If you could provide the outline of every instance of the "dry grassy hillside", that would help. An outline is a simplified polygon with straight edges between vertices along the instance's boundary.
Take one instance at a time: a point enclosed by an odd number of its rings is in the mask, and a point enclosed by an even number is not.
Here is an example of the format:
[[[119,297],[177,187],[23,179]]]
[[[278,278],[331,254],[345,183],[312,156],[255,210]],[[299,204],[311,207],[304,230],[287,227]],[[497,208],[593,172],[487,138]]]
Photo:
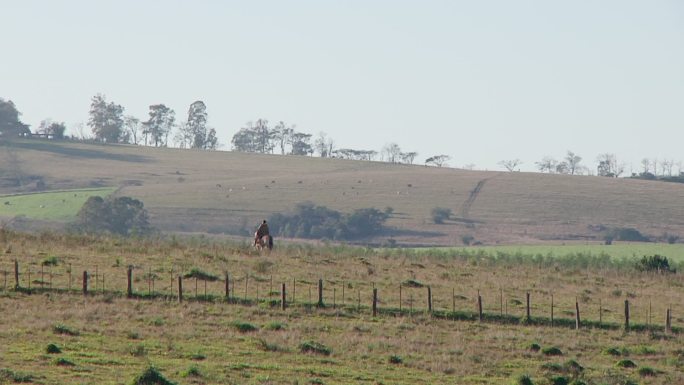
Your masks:
[[[298,202],[309,201],[343,211],[367,207],[393,207],[394,213],[388,224],[391,229],[374,241],[382,242],[391,237],[402,243],[459,245],[464,234],[484,243],[531,243],[555,239],[592,239],[598,236],[588,225],[633,227],[648,235],[657,236],[666,232],[684,235],[684,185],[649,181],[525,173],[488,172],[304,157],[151,148],[119,145],[100,145],[28,140],[0,144],[0,194],[100,186],[120,186],[117,194],[132,196],[143,200],[158,228],[167,231],[246,233],[261,219],[275,212],[288,211]],[[436,206],[451,208],[457,217],[443,225],[432,224],[429,211]]]

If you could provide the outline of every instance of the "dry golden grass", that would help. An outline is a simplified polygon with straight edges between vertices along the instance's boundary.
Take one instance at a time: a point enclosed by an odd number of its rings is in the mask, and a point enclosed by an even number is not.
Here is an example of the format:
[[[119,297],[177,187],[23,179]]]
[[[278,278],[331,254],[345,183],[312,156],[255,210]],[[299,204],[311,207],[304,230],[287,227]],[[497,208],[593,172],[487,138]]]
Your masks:
[[[235,297],[244,296],[245,275],[249,275],[247,297],[266,296],[272,275],[275,292],[284,281],[291,299],[292,279],[297,278],[296,304],[284,311],[264,303],[255,306],[195,301],[193,280],[185,280],[186,302],[134,299],[97,294],[86,297],[74,293],[22,293],[7,289],[0,292],[0,354],[3,368],[32,375],[36,383],[128,383],[151,362],[169,378],[180,383],[290,384],[321,383],[330,384],[365,383],[403,384],[430,383],[499,384],[509,382],[524,372],[541,384],[550,375],[541,365],[575,360],[585,367],[583,377],[590,383],[617,384],[622,377],[649,384],[683,383],[684,355],[681,335],[613,330],[556,328],[435,319],[425,313],[426,288],[403,289],[404,309],[413,295],[414,315],[402,317],[383,315],[374,319],[368,310],[373,284],[379,291],[381,308],[398,307],[398,283],[411,279],[432,286],[436,309],[451,309],[452,290],[457,294],[457,311],[474,310],[477,289],[483,294],[486,313],[499,313],[499,290],[503,288],[509,314],[523,315],[525,306],[515,305],[513,299],[524,302],[525,291],[531,291],[534,317],[548,313],[551,292],[554,296],[556,318],[570,318],[577,296],[585,320],[597,320],[599,299],[605,311],[603,322],[620,322],[624,298],[631,299],[633,323],[647,323],[650,301],[653,323],[663,324],[666,307],[672,306],[674,327],[684,324],[681,290],[684,285],[681,274],[654,275],[613,268],[602,270],[539,268],[525,262],[517,266],[432,257],[390,257],[380,251],[325,247],[289,247],[268,255],[256,255],[246,246],[199,238],[176,241],[96,239],[46,234],[35,236],[1,232],[0,249],[6,252],[0,261],[0,271],[11,271],[14,258],[22,267],[21,286],[27,287],[27,266],[31,266],[31,283],[36,286],[42,260],[55,255],[61,262],[52,268],[54,288],[67,285],[66,265],[72,264],[74,288],[79,287],[82,270],[105,276],[105,289],[125,292],[126,265],[134,265],[135,291],[143,294],[148,288],[144,275],[151,269],[159,278],[154,291],[170,293],[171,277],[195,268],[221,276],[227,270],[235,280]],[[331,306],[334,288],[337,305],[344,285],[346,309],[316,309],[303,306],[311,288],[314,303],[317,279],[325,279],[325,302]],[[633,360],[638,366],[656,369],[657,376],[640,378],[635,369],[616,368],[615,363],[624,357]],[[300,353],[299,344],[312,339],[332,349],[331,356]],[[564,356],[550,357],[527,349],[531,343],[560,348]],[[53,326],[60,323],[81,333],[75,336],[53,333]],[[208,293],[223,296],[223,281],[207,284]],[[242,333],[234,325],[238,321],[259,327],[256,332]],[[45,354],[46,345],[53,342],[63,349],[62,355]],[[629,352],[627,356],[615,357],[603,352],[612,346]],[[72,361],[76,366],[56,366],[56,356]],[[360,291],[363,308],[359,313],[354,308]],[[389,364],[390,355],[401,357],[401,364]],[[198,370],[200,377],[185,374]]]
[[[76,188],[105,185],[121,187],[118,193],[142,199],[150,211],[153,223],[163,230],[174,231],[248,234],[259,220],[274,213],[292,209],[295,204],[307,200],[342,211],[366,207],[393,207],[395,213],[387,223],[392,229],[373,241],[383,242],[391,237],[406,244],[460,245],[462,235],[473,235],[475,240],[490,244],[503,243],[536,243],[551,239],[581,239],[600,236],[587,228],[589,224],[637,228],[647,235],[660,236],[666,232],[684,236],[684,224],[679,220],[684,214],[684,186],[680,184],[610,178],[518,173],[489,172],[303,157],[165,149],[117,145],[99,145],[29,140],[0,146],[0,160],[13,154],[21,166],[21,174],[43,177],[48,189]],[[457,217],[466,213],[472,222],[452,221],[444,225],[436,225],[430,221],[430,210],[437,206],[451,208]],[[486,181],[467,213],[461,212],[471,192],[482,181]],[[32,184],[20,188],[0,186],[0,194],[31,190]],[[5,174],[14,174],[18,171],[5,169]]]

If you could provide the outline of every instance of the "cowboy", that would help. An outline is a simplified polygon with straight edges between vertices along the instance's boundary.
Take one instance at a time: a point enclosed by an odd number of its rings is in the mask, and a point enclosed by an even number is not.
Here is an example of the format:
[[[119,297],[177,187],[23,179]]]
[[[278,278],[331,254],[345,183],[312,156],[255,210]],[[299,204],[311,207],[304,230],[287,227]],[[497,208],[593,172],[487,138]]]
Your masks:
[[[270,238],[269,229],[266,220],[263,220],[263,221],[256,231],[255,241],[254,243],[256,246],[257,242],[260,242],[263,236],[269,235]]]

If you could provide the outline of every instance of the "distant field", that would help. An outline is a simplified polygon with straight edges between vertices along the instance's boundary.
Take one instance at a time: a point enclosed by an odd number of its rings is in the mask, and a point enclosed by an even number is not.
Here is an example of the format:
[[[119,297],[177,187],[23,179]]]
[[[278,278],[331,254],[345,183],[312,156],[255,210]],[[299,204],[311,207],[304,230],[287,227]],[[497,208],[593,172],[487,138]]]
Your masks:
[[[436,251],[452,253],[483,253],[487,255],[496,255],[497,253],[518,254],[529,256],[539,255],[553,257],[562,257],[577,254],[593,255],[598,256],[604,254],[619,259],[639,258],[645,255],[652,255],[657,254],[662,255],[673,261],[684,262],[684,244],[644,243],[614,243],[613,245],[595,244],[542,245],[516,245],[461,247],[443,248],[413,249],[428,255]]]
[[[501,244],[537,244],[567,240],[592,242],[603,239],[603,232],[594,230],[621,227],[633,228],[650,237],[661,237],[666,233],[684,237],[684,184],[588,176],[553,175],[534,173],[477,171],[324,158],[216,151],[204,151],[122,145],[91,144],[37,140],[23,140],[14,142],[0,142],[0,195],[36,191],[38,183],[49,190],[59,190],[111,186],[121,188],[117,193],[142,200],[149,211],[152,224],[162,231],[222,234],[250,234],[257,223],[273,214],[292,210],[297,203],[309,201],[343,212],[369,207],[394,209],[385,231],[378,236],[359,241],[378,244],[387,243],[390,239],[401,245],[442,246],[463,246],[462,238],[469,237],[486,245]],[[430,211],[436,207],[449,208],[454,214],[444,225],[432,223]]]
[[[0,217],[13,217],[19,215],[23,215],[31,219],[62,221],[73,219],[87,199],[92,196],[107,196],[115,191],[116,187],[107,187],[105,188],[84,189],[66,190],[54,192],[35,193],[4,196],[0,196]]]

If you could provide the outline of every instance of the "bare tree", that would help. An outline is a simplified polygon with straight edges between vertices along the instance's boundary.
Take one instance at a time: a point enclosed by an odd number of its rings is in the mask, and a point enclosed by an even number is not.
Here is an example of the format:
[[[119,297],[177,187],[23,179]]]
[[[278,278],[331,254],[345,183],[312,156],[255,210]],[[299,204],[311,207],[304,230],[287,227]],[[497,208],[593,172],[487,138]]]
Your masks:
[[[403,153],[403,151],[400,155],[401,160],[403,163],[412,164],[413,164],[415,157],[419,154],[416,152],[411,152]]]
[[[567,164],[569,173],[572,175],[576,174],[579,169],[581,168],[580,163],[582,160],[582,158],[571,151],[567,151],[566,158],[565,156],[565,161]]]
[[[556,160],[549,156],[545,156],[541,161],[534,163],[536,164],[539,171],[543,173],[545,172],[552,173],[556,170],[556,166],[558,163]]]
[[[384,159],[388,162],[393,163],[397,163],[400,159],[401,154],[401,150],[397,143],[389,143],[384,146],[381,151]]]
[[[598,156],[597,161],[598,161],[597,172],[598,176],[613,177],[618,178],[624,171],[625,163],[619,162],[615,154],[606,153]]]
[[[514,159],[512,160],[503,160],[498,163],[500,165],[507,169],[510,172],[515,171],[516,167],[522,164],[523,162],[519,159]]]
[[[139,119],[129,115],[124,117],[124,131],[128,136],[132,144],[138,145],[142,138],[140,137],[141,133],[142,127],[141,123]]]

